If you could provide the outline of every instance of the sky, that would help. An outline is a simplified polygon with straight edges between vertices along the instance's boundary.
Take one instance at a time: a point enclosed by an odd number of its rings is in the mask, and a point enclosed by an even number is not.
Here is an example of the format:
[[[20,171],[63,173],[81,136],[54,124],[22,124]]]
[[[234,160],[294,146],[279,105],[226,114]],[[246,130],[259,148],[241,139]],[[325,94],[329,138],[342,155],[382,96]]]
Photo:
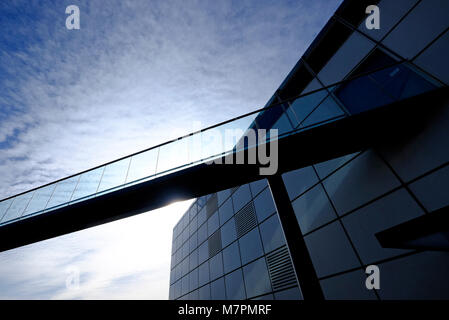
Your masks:
[[[7,197],[141,150],[190,132],[199,125],[205,127],[263,107],[341,2],[341,0],[298,1],[276,0],[162,1],[136,0],[85,1],[65,0],[46,1],[30,0],[0,1],[0,146],[0,198]],[[193,200],[188,200],[136,216],[0,253],[0,299],[167,299],[170,262],[172,229]],[[80,30],[68,30],[65,25],[67,6],[74,4],[80,8]]]

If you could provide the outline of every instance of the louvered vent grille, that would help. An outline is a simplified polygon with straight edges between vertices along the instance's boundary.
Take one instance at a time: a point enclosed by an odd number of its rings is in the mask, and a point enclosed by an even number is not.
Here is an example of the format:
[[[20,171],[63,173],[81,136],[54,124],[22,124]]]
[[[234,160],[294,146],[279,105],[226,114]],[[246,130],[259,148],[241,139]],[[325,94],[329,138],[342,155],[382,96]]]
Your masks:
[[[250,202],[237,212],[235,216],[236,228],[237,236],[240,237],[247,233],[257,225],[257,221],[256,217],[254,204],[252,200]]]
[[[217,196],[215,193],[208,201],[206,204],[206,212],[207,218],[208,218],[213,215],[218,208],[218,203]]]
[[[287,247],[284,246],[271,253],[266,256],[271,280],[272,284],[273,290],[277,290],[285,288],[293,285],[297,285],[296,277]]]
[[[208,240],[209,256],[209,258],[211,258],[217,254],[222,249],[221,242],[221,234],[220,229],[213,234],[211,236]]]

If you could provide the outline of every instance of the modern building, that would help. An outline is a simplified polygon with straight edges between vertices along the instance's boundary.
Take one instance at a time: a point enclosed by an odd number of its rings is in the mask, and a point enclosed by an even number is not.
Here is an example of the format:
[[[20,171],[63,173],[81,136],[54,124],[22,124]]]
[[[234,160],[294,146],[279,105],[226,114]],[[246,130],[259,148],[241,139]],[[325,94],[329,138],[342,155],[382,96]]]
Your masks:
[[[406,0],[352,1],[346,0],[337,10],[267,104],[267,108],[256,117],[253,126],[260,128],[277,128],[281,133],[296,130],[318,129],[301,144],[290,144],[289,168],[298,167],[276,176],[253,178],[251,182],[199,197],[174,227],[170,284],[170,299],[405,299],[449,299],[449,229],[448,225],[449,183],[449,101],[446,88],[449,83],[449,0]],[[350,119],[368,125],[371,134],[365,136],[350,126],[343,134],[330,135],[320,134],[319,128],[327,125],[336,127]],[[380,8],[380,29],[369,29],[366,25],[366,6],[374,4]],[[379,268],[380,289],[368,290],[366,268],[372,264]],[[436,97],[434,93],[443,91],[447,94]]]

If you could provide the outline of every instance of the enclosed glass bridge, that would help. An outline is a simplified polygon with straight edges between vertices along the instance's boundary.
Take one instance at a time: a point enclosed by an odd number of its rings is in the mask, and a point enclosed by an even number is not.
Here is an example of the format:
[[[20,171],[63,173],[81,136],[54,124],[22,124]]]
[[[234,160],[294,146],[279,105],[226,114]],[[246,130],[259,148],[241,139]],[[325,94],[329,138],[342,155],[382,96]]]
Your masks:
[[[308,137],[303,143],[312,145],[319,143],[313,140],[321,132],[313,129],[328,127],[337,130],[350,123],[341,120],[351,119],[376,109],[387,109],[394,104],[439,88],[441,84],[424,76],[405,62],[393,64],[374,71],[366,71],[322,89],[306,93],[284,101],[273,99],[266,107],[208,128],[159,145],[80,173],[14,196],[9,197],[0,201],[0,238],[3,229],[22,223],[34,218],[58,211],[62,216],[65,209],[81,203],[93,203],[93,199],[99,198],[132,188],[145,183],[163,181],[165,186],[169,186],[169,177],[177,173],[204,165],[212,160],[229,156],[258,146],[242,142],[247,135],[248,129],[277,129],[279,134],[269,136],[264,143],[272,141],[290,141],[289,144],[279,144],[280,158],[288,151],[284,149],[295,147],[292,143],[299,137]],[[72,231],[70,227],[65,226],[61,232],[54,231],[45,236],[40,237],[36,234],[27,242],[15,242],[6,248]],[[311,163],[334,155],[326,155],[324,149],[324,154],[316,159],[308,153]],[[126,216],[115,213],[110,221]],[[229,136],[230,131],[236,133],[231,139],[220,139]],[[97,224],[92,220],[85,227]],[[243,181],[236,179],[236,185]],[[198,182],[190,181],[190,186]],[[97,223],[104,223],[104,218]],[[247,177],[254,180],[258,177]],[[198,192],[191,195],[198,196]],[[383,125],[377,122],[378,127]],[[61,218],[57,221],[66,221]]]

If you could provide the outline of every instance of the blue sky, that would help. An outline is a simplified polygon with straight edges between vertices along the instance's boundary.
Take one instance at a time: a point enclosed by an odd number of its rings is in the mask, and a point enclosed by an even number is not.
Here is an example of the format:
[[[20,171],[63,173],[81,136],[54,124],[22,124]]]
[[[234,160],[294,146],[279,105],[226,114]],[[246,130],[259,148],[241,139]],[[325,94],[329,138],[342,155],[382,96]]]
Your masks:
[[[0,2],[0,177],[0,197],[9,196],[137,151],[189,132],[198,121],[205,127],[253,110],[264,105],[341,2],[340,0],[305,1],[224,1],[168,1],[95,1],[48,1],[14,0]],[[5,252],[0,253],[0,298],[61,299],[120,298],[167,299],[168,283],[171,243],[171,230],[191,201],[186,201],[134,217]],[[81,30],[65,29],[65,7],[72,4],[80,7]],[[79,289],[66,289],[67,274],[74,268],[80,273]]]

